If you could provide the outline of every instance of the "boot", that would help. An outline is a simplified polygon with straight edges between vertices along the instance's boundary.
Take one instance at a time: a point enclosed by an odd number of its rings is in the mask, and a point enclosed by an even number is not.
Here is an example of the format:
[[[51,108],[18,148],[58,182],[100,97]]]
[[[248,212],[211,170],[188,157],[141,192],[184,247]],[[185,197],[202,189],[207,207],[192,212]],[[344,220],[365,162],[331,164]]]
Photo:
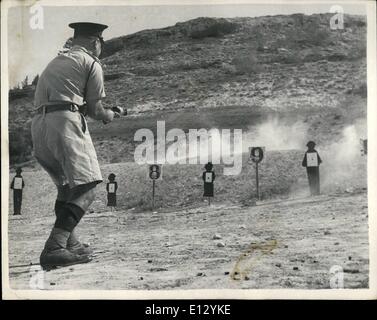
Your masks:
[[[59,266],[68,266],[76,264],[86,263],[92,260],[86,255],[80,255],[73,253],[66,249],[66,244],[68,239],[70,235],[70,232],[59,228],[53,228],[51,233],[40,256],[40,263],[41,267],[45,270],[49,270]]]
[[[84,254],[84,255],[88,255],[93,253],[93,251],[91,248],[90,249],[88,244],[80,243],[80,242],[77,237],[76,234],[73,229],[67,241],[67,250],[71,251],[73,253],[81,255]],[[57,218],[61,213],[60,212],[60,211],[64,206],[67,202],[60,200],[56,200],[54,210]]]
[[[74,230],[73,230],[70,235],[67,241],[67,248],[70,252],[81,255],[89,255],[93,253],[93,251],[89,246],[88,244],[82,243],[79,241]]]

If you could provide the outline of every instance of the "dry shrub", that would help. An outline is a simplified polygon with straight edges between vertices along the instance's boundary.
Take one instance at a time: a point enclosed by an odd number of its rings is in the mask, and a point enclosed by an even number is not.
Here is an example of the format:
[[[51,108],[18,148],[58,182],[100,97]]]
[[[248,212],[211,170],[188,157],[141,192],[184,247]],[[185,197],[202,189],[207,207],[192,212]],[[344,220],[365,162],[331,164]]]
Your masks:
[[[237,25],[228,21],[224,19],[222,19],[219,21],[208,20],[207,24],[191,31],[190,36],[191,38],[196,39],[202,39],[208,37],[218,37],[235,32],[237,29]]]
[[[10,163],[13,164],[20,163],[28,161],[32,158],[32,144],[31,133],[29,129],[20,128],[16,131],[9,132],[9,151]]]
[[[239,74],[253,74],[261,72],[264,69],[258,60],[257,55],[254,51],[253,51],[248,54],[239,54],[233,58],[232,63],[235,68],[236,73]]]

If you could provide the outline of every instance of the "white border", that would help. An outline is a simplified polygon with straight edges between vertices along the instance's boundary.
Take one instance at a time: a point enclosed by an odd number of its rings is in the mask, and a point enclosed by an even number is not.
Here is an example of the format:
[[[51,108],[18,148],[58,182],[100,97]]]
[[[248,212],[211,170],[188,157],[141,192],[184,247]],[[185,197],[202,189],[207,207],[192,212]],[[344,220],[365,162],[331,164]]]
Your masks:
[[[305,1],[306,4],[357,4],[364,3],[367,7],[367,58],[368,106],[368,192],[370,269],[369,274],[369,289],[339,289],[323,290],[319,289],[311,290],[285,289],[264,289],[250,290],[246,289],[184,290],[153,290],[149,291],[137,290],[32,290],[14,290],[9,287],[8,250],[8,210],[9,188],[8,121],[8,75],[7,68],[8,64],[7,49],[7,12],[10,7],[35,3],[35,1],[20,1],[2,0],[1,5],[1,77],[2,81],[1,92],[1,152],[2,156],[1,169],[3,173],[1,181],[2,233],[2,269],[3,299],[100,299],[217,299],[353,299],[377,299],[377,252],[376,248],[377,240],[376,228],[377,222],[376,211],[377,187],[377,154],[376,139],[377,135],[376,90],[377,85],[376,76],[376,4],[373,0],[369,1]],[[237,4],[302,4],[304,1],[260,1],[240,0],[236,1],[226,0],[208,0],[204,1],[196,0],[182,0],[178,1],[164,0],[141,0],[137,1],[131,0],[80,0],[80,6],[88,6],[109,5],[113,6],[128,5],[136,6],[151,5],[200,5]],[[68,0],[63,1],[43,0],[39,1],[42,6],[77,6],[78,1]]]

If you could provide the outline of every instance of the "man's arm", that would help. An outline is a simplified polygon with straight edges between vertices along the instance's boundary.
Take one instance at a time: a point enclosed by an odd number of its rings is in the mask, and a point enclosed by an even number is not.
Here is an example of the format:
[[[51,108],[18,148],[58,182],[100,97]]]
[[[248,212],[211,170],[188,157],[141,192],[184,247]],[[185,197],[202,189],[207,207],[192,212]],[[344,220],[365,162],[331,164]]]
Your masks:
[[[113,120],[115,113],[112,111],[103,107],[102,104],[101,100],[88,100],[87,103],[87,113],[90,118],[97,120],[101,120],[105,123],[111,122]]]

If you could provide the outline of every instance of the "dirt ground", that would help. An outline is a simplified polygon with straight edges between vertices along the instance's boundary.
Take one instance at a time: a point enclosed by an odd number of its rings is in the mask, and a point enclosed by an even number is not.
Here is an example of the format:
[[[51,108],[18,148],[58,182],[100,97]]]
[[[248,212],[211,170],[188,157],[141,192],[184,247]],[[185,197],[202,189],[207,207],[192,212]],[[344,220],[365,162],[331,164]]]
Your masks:
[[[52,210],[41,210],[39,214],[25,213],[21,216],[9,216],[9,238],[10,286],[15,289],[26,289],[35,288],[48,290],[75,289],[229,289],[285,288],[318,289],[330,288],[331,274],[330,269],[343,268],[345,288],[367,288],[369,276],[368,229],[367,191],[325,195],[276,201],[263,201],[248,207],[225,203],[202,204],[198,207],[139,212],[132,210],[107,211],[103,210],[88,213],[77,228],[82,241],[90,243],[96,252],[91,263],[42,272],[37,264],[39,256],[54,220]]]

